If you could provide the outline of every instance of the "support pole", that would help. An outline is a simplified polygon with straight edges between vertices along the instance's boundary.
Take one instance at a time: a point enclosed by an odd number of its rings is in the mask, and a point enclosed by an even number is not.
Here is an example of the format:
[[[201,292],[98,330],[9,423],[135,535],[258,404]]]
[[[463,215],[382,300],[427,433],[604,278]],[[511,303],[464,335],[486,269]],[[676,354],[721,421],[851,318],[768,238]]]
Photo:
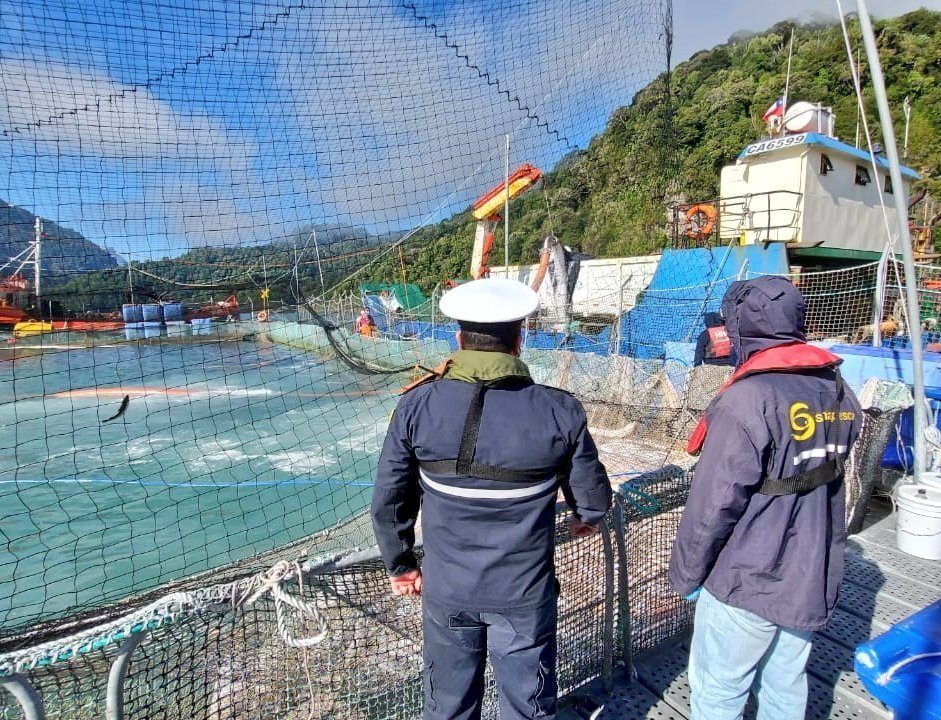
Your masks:
[[[509,257],[509,169],[510,137],[508,133],[505,136],[505,183],[504,187],[505,193],[504,224],[504,262],[506,270],[506,277],[510,278]]]
[[[917,292],[917,280],[910,234],[908,226],[908,210],[904,196],[898,151],[876,42],[866,0],[857,0],[858,15],[868,60],[883,133],[885,147],[892,183],[896,191],[893,195],[897,213],[898,230],[905,270],[905,291],[913,368],[914,422],[914,456],[913,479],[916,483],[926,468],[926,446],[925,441],[926,419],[925,393],[920,314]]]
[[[45,715],[41,698],[35,689],[23,675],[13,674],[0,679],[0,685],[10,693],[15,698],[23,712],[24,720],[45,720]]]
[[[134,651],[147,634],[147,630],[129,635],[121,645],[109,672],[106,699],[106,720],[124,720],[124,685],[127,675],[132,655]]]
[[[36,216],[34,220],[34,282],[36,298],[36,306],[41,317],[42,312],[41,299],[42,290],[41,289],[41,245],[43,228],[43,224],[41,218]]]

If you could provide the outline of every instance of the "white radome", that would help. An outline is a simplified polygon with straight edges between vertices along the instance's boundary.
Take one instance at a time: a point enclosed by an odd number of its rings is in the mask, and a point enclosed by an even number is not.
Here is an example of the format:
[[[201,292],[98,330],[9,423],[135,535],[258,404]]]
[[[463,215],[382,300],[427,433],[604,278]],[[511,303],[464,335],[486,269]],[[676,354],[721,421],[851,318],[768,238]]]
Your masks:
[[[539,299],[537,293],[523,283],[505,278],[487,278],[466,283],[445,293],[440,300],[440,309],[443,314],[455,320],[478,323],[501,323],[522,320],[536,311],[539,305]]]

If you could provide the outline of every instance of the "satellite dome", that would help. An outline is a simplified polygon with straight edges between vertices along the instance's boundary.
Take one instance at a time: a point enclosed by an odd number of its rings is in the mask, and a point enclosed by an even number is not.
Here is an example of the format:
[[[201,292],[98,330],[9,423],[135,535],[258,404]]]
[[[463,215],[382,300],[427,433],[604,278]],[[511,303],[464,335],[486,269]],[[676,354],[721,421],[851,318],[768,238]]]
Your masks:
[[[793,134],[813,132],[814,133],[821,133],[832,136],[834,117],[832,110],[821,105],[800,101],[789,107],[785,115],[783,125],[787,132]]]

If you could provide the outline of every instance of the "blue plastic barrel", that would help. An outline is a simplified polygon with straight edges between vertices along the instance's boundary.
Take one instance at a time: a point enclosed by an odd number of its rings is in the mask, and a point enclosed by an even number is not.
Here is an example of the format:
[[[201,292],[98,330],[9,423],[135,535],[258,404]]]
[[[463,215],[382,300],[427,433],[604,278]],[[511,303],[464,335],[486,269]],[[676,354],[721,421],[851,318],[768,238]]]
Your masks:
[[[133,325],[140,324],[144,321],[142,306],[139,304],[124,304],[122,307],[122,313],[123,319],[126,324]]]
[[[855,662],[856,672],[870,693],[891,709],[898,720],[941,720],[941,599],[897,624],[887,632],[857,648]]]
[[[182,303],[176,302],[163,302],[161,303],[164,322],[168,323],[173,322],[183,322],[183,308]]]
[[[161,325],[163,321],[162,306],[158,303],[147,303],[141,305],[145,326]]]

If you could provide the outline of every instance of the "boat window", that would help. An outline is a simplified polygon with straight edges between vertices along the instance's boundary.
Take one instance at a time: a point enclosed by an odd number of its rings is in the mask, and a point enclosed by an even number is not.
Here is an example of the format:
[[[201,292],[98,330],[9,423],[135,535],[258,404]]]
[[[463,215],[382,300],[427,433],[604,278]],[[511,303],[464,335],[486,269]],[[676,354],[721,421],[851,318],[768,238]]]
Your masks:
[[[884,192],[887,194],[893,194],[893,189],[892,185],[891,176],[887,174],[884,179]]]
[[[871,177],[868,168],[860,165],[856,165],[855,182],[856,184],[865,186],[871,183]]]
[[[832,162],[828,156],[828,155],[822,153],[820,157],[820,164],[819,175],[826,175],[834,169]]]

